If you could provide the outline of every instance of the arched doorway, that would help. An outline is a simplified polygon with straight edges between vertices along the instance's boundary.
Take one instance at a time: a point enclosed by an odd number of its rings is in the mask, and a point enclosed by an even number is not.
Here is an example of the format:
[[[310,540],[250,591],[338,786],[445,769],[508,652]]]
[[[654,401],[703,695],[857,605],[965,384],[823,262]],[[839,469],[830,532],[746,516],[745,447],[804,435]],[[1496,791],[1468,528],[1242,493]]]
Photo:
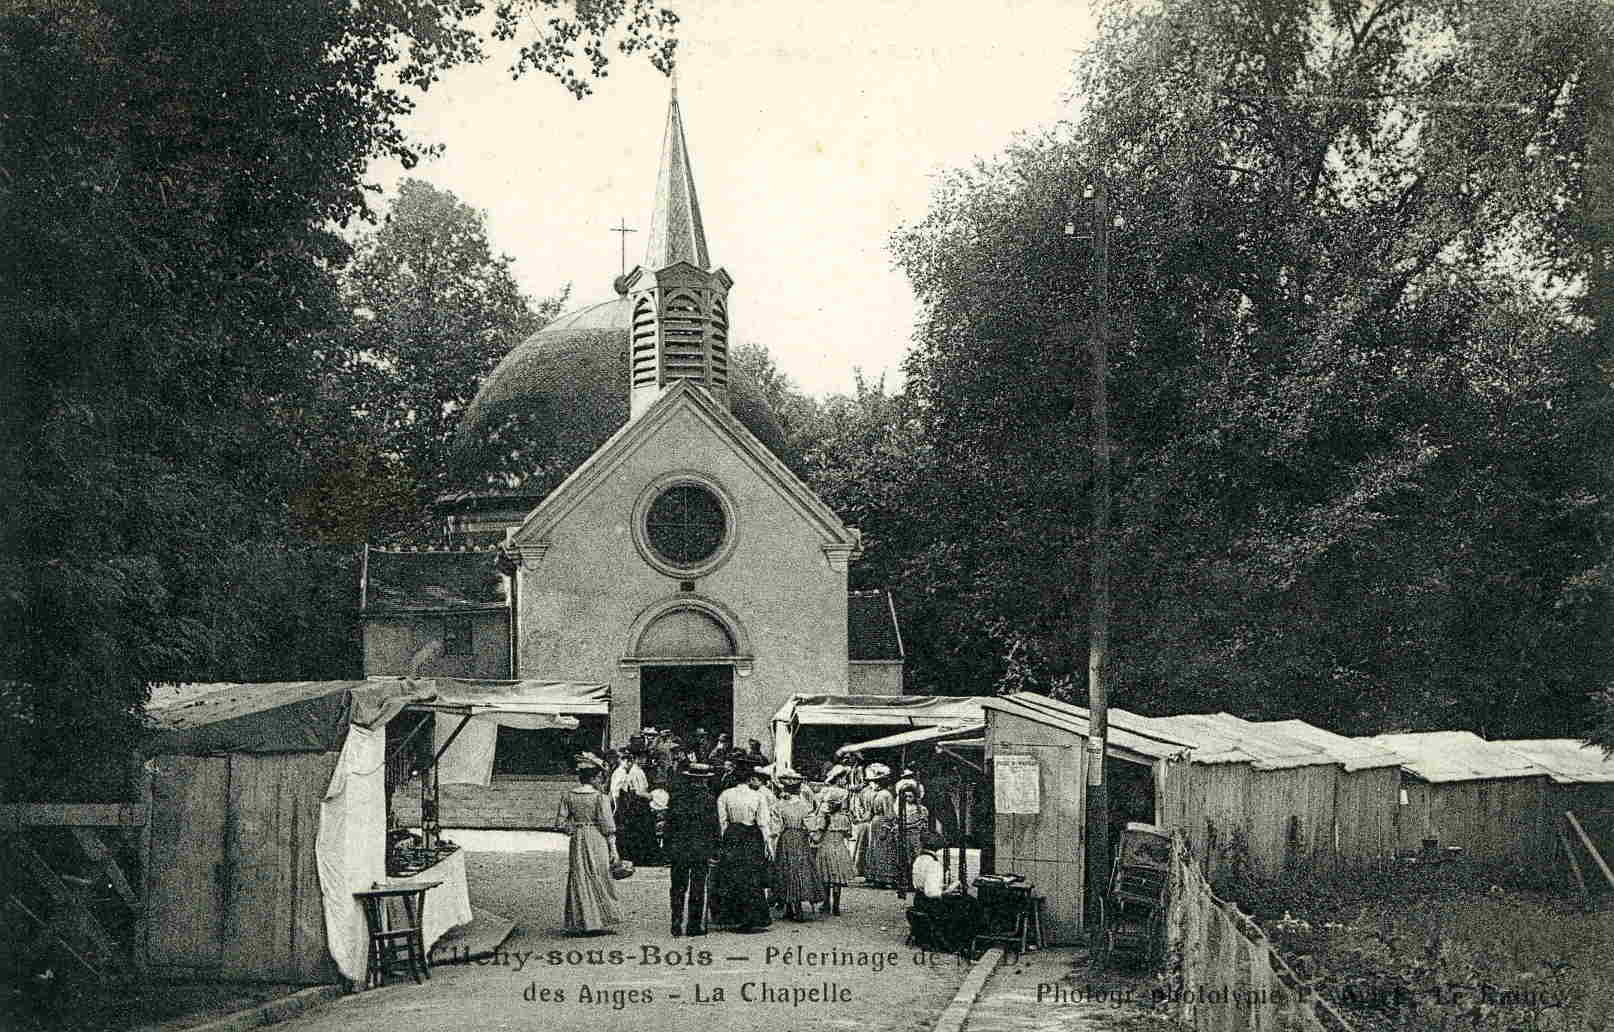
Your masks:
[[[639,669],[640,725],[671,729],[685,740],[699,728],[713,736],[733,733],[735,663],[748,659],[737,620],[719,606],[704,600],[682,599],[655,607],[638,620],[631,655]]]

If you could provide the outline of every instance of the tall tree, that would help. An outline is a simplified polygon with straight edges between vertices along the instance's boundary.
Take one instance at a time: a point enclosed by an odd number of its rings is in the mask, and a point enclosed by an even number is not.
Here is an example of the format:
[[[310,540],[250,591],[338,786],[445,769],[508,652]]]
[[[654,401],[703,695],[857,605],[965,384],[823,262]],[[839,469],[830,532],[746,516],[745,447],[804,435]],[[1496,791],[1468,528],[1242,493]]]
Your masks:
[[[1087,426],[1068,399],[1084,387],[1068,346],[1090,317],[1085,249],[1062,239],[1058,228],[1081,215],[1080,188],[1091,169],[1105,170],[1127,227],[1113,242],[1117,322],[1111,350],[1117,488],[1115,668],[1119,705],[1304,716],[1346,731],[1402,725],[1561,733],[1585,716],[1585,689],[1607,673],[1597,641],[1609,616],[1607,592],[1571,590],[1606,556],[1608,396],[1592,338],[1566,298],[1598,256],[1569,217],[1586,191],[1587,143],[1605,117],[1608,9],[1589,1],[1539,5],[1337,2],[1310,8],[1217,0],[1108,9],[1100,42],[1082,63],[1085,115],[1066,133],[1025,143],[998,162],[956,175],[939,193],[930,217],[899,237],[899,252],[930,311],[908,372],[961,508],[1064,529],[1027,549],[1014,577],[1021,594],[1083,605],[1082,588],[1053,576],[1086,552]],[[1056,685],[1077,671],[1046,619],[981,611],[978,634],[1006,619],[1022,682]],[[969,569],[983,572],[1004,554],[992,531],[962,536]]]
[[[19,720],[7,722],[5,792],[63,796],[106,792],[120,777],[117,750],[103,747],[129,734],[150,683],[164,680],[338,674],[348,629],[340,622],[315,635],[284,611],[293,598],[329,608],[328,561],[301,539],[288,513],[288,497],[321,462],[298,451],[291,427],[318,408],[331,333],[346,320],[331,272],[348,250],[330,228],[368,215],[363,174],[369,160],[389,156],[410,167],[421,153],[398,125],[411,96],[445,68],[481,57],[483,41],[468,19],[482,8],[475,0],[391,4],[292,0],[212,3],[21,0],[0,10],[0,134],[0,462],[0,689]],[[587,5],[581,20],[604,28],[633,16],[632,32],[658,37],[667,26],[642,5]],[[547,68],[564,80],[568,49],[593,37],[568,32]]]
[[[488,241],[484,215],[448,193],[417,179],[405,179],[382,227],[359,238],[354,259],[343,275],[346,300],[356,319],[356,328],[334,379],[339,397],[365,429],[363,453],[381,459],[381,492],[368,496],[392,509],[374,513],[369,528],[379,532],[402,530],[455,482],[451,459],[453,439],[462,414],[485,377],[511,348],[560,312],[567,291],[534,306],[515,281],[510,256],[494,254]]]

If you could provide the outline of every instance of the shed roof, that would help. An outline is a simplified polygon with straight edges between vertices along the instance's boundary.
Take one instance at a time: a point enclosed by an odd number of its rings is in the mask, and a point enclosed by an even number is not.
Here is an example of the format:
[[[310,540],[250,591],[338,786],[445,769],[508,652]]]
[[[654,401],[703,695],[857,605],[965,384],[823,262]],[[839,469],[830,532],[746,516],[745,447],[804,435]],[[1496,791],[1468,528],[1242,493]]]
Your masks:
[[[1286,737],[1315,745],[1324,750],[1348,771],[1400,766],[1401,757],[1391,750],[1373,744],[1367,740],[1348,738],[1296,719],[1282,721],[1256,722],[1253,726],[1270,729]]]
[[[1606,754],[1602,748],[1585,744],[1575,739],[1540,739],[1536,740],[1506,740],[1493,743],[1512,750],[1547,771],[1556,783],[1614,783],[1614,755]]]
[[[1499,743],[1486,741],[1472,732],[1460,731],[1429,732],[1386,734],[1372,737],[1369,741],[1376,746],[1390,749],[1401,757],[1403,769],[1426,781],[1437,783],[1472,780],[1517,778],[1549,775],[1548,771],[1525,755]]]
[[[1248,763],[1256,770],[1275,770],[1326,764],[1338,764],[1347,771],[1400,765],[1400,757],[1394,752],[1340,736],[1298,720],[1267,722],[1248,721],[1226,713],[1181,715],[1154,719],[1158,725],[1193,742],[1192,761],[1203,764]]]
[[[1192,743],[1180,737],[1167,733],[1158,726],[1158,719],[1139,716],[1117,708],[1110,708],[1108,712],[1109,730],[1108,745],[1131,752],[1152,760],[1179,757],[1192,747]],[[986,699],[982,708],[991,711],[1006,712],[1086,738],[1090,731],[1089,710],[1034,693],[1020,692],[1008,696]]]

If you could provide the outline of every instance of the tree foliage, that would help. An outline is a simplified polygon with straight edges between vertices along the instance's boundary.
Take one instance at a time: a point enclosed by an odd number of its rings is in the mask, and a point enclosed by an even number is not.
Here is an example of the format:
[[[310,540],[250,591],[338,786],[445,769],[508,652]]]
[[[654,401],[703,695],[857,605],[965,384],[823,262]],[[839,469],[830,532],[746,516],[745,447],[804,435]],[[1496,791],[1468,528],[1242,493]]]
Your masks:
[[[560,312],[567,292],[534,305],[515,281],[510,256],[494,254],[487,239],[485,216],[448,193],[417,179],[405,179],[381,227],[360,237],[354,258],[342,274],[344,306],[355,320],[328,374],[331,414],[349,425],[346,455],[352,457],[299,498],[299,510],[338,538],[356,544],[392,533],[407,532],[436,499],[456,485],[453,443],[460,418],[484,378],[514,346]]]
[[[376,157],[413,165],[421,153],[398,124],[416,92],[447,67],[483,56],[474,0],[431,0],[406,4],[309,0],[206,3],[19,0],[0,9],[0,319],[6,345],[0,361],[0,585],[0,679],[8,709],[9,792],[42,795],[106,794],[121,778],[118,750],[98,747],[124,740],[153,681],[347,675],[355,666],[347,556],[315,548],[289,504],[303,485],[329,473],[333,458],[310,429],[331,407],[321,388],[348,320],[334,273],[349,253],[334,228],[370,215],[364,169]],[[587,4],[581,20],[602,27],[631,10],[619,4]],[[566,80],[562,62],[539,65]]]
[[[1606,252],[1585,209],[1593,142],[1607,120],[1609,10],[1596,3],[1454,5],[1419,1],[1288,6],[1217,0],[1108,8],[1100,40],[1079,67],[1086,105],[1078,122],[947,180],[926,219],[898,236],[897,250],[928,310],[907,374],[952,505],[929,517],[951,552],[916,572],[921,593],[941,580],[978,596],[973,642],[1005,684],[1082,692],[1088,534],[1087,334],[1096,308],[1083,186],[1102,174],[1125,225],[1112,239],[1111,389],[1116,481],[1114,672],[1117,704],[1148,710],[1230,709],[1251,716],[1301,716],[1344,731],[1410,726],[1556,734],[1584,726],[1587,691],[1607,675],[1608,593],[1587,578],[1607,558],[1609,386],[1599,373],[1601,312],[1578,307],[1576,294]]]

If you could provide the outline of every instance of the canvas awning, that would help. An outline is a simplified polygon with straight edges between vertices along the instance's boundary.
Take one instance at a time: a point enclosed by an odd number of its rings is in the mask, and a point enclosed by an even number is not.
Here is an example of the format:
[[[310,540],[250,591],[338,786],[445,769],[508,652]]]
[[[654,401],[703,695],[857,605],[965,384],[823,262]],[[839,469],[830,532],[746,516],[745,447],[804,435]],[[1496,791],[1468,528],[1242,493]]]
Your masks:
[[[607,685],[532,681],[474,681],[454,679],[436,679],[437,693],[433,699],[410,703],[409,709],[453,713],[490,719],[499,725],[527,729],[553,728],[576,729],[578,715],[608,715],[610,697]]]
[[[929,696],[828,695],[794,695],[774,715],[773,722],[792,725],[882,726],[896,724],[911,724],[915,726],[958,725],[984,722],[980,697]]]
[[[984,723],[972,723],[955,727],[941,726],[922,728],[890,735],[843,747],[843,751],[852,753],[909,746],[930,742],[953,741],[981,735],[984,730]]]
[[[158,688],[146,710],[152,729],[143,749],[148,754],[196,755],[229,752],[276,752],[333,751],[341,748],[350,725],[372,726],[407,708],[493,717],[496,723],[518,726],[566,726],[579,715],[608,713],[609,689],[606,685],[539,681],[480,681],[438,678],[413,679],[385,677],[346,681],[317,681],[246,684],[188,684]]]
[[[957,727],[973,723],[985,724],[981,697],[935,696],[825,695],[797,694],[790,697],[773,715],[772,724],[776,760],[792,763],[794,733],[802,726],[841,726],[845,727],[907,725],[914,727]]]

